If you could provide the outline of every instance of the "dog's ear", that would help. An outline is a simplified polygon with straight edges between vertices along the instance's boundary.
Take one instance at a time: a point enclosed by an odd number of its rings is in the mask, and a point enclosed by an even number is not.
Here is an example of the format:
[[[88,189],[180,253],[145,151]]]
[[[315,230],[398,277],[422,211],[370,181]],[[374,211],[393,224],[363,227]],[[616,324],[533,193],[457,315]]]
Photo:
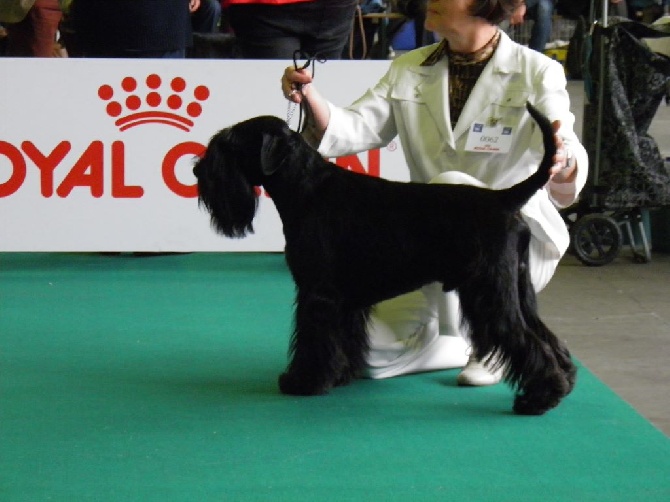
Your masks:
[[[279,170],[285,163],[290,161],[293,149],[291,143],[291,139],[290,135],[282,136],[275,134],[266,133],[263,137],[260,155],[260,161],[262,173],[266,176],[270,176]]]

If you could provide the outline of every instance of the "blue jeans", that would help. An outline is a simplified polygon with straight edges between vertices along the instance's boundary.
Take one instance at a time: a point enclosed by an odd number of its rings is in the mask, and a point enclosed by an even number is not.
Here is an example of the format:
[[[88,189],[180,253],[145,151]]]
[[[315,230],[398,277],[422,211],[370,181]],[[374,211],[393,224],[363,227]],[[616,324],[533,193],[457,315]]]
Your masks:
[[[541,52],[543,51],[551,36],[552,31],[553,15],[555,8],[555,0],[526,0],[526,4],[527,10],[526,17],[533,20],[534,22],[531,32],[531,36],[528,44],[531,49]]]
[[[200,8],[191,14],[191,19],[193,32],[200,33],[214,33],[218,32],[218,27],[222,12],[219,0],[201,0]]]

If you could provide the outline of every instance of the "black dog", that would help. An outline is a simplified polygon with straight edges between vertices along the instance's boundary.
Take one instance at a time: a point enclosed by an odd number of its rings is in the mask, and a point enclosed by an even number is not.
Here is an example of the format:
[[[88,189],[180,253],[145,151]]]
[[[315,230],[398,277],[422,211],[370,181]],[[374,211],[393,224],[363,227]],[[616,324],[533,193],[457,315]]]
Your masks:
[[[229,237],[242,237],[251,232],[258,201],[257,186],[263,186],[272,198],[283,223],[286,244],[285,257],[297,287],[295,319],[290,365],[278,380],[282,393],[314,396],[358,377],[365,366],[368,343],[366,325],[374,304],[439,280],[445,291],[456,290],[459,294],[464,322],[469,327],[475,355],[481,358],[492,353],[505,369],[505,380],[517,390],[513,409],[520,414],[541,414],[552,408],[573,389],[576,371],[567,349],[538,317],[535,294],[529,278],[528,263],[529,230],[518,213],[527,200],[547,183],[556,148],[550,121],[531,106],[527,107],[544,135],[545,155],[537,171],[524,181],[506,190],[491,190],[463,185],[400,183],[349,172],[326,161],[279,117],[257,117],[222,130],[212,138],[203,158],[194,166],[201,204],[209,211],[214,229]]]

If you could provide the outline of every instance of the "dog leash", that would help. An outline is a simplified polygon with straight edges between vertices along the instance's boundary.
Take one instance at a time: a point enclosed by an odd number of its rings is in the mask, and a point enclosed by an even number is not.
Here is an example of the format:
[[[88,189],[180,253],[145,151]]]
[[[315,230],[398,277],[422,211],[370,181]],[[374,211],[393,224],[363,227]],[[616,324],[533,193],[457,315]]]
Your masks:
[[[315,62],[325,63],[327,59],[319,57],[318,53],[312,56],[301,49],[294,50],[293,56],[294,68],[297,70],[305,70],[312,64],[312,78],[314,78],[316,65]],[[306,108],[308,105],[305,99],[302,99],[300,103],[298,123],[296,131],[302,133],[307,125],[307,112]],[[289,100],[288,102],[287,117],[286,123],[290,125],[290,122],[295,112],[296,105],[297,104]],[[303,84],[295,84],[296,86],[295,90],[302,94],[302,90]],[[301,65],[300,61],[305,61]]]

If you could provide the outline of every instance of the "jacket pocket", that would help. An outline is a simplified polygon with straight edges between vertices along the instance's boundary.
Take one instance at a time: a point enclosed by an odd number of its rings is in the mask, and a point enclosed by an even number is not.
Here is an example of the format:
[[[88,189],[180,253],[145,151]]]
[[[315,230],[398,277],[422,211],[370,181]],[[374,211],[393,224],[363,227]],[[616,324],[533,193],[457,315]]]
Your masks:
[[[524,89],[520,90],[509,89],[500,99],[495,102],[498,106],[511,107],[525,107],[528,100],[530,96],[530,92]]]
[[[398,84],[391,89],[391,100],[402,101],[417,103],[425,103],[424,96],[420,93],[417,83],[406,83]]]
[[[478,119],[483,121],[494,120],[507,126],[513,127],[515,132],[518,132],[518,127],[526,113],[526,104],[529,99],[530,94],[527,90],[523,89],[518,90],[510,89],[502,96],[491,103],[491,104]]]

